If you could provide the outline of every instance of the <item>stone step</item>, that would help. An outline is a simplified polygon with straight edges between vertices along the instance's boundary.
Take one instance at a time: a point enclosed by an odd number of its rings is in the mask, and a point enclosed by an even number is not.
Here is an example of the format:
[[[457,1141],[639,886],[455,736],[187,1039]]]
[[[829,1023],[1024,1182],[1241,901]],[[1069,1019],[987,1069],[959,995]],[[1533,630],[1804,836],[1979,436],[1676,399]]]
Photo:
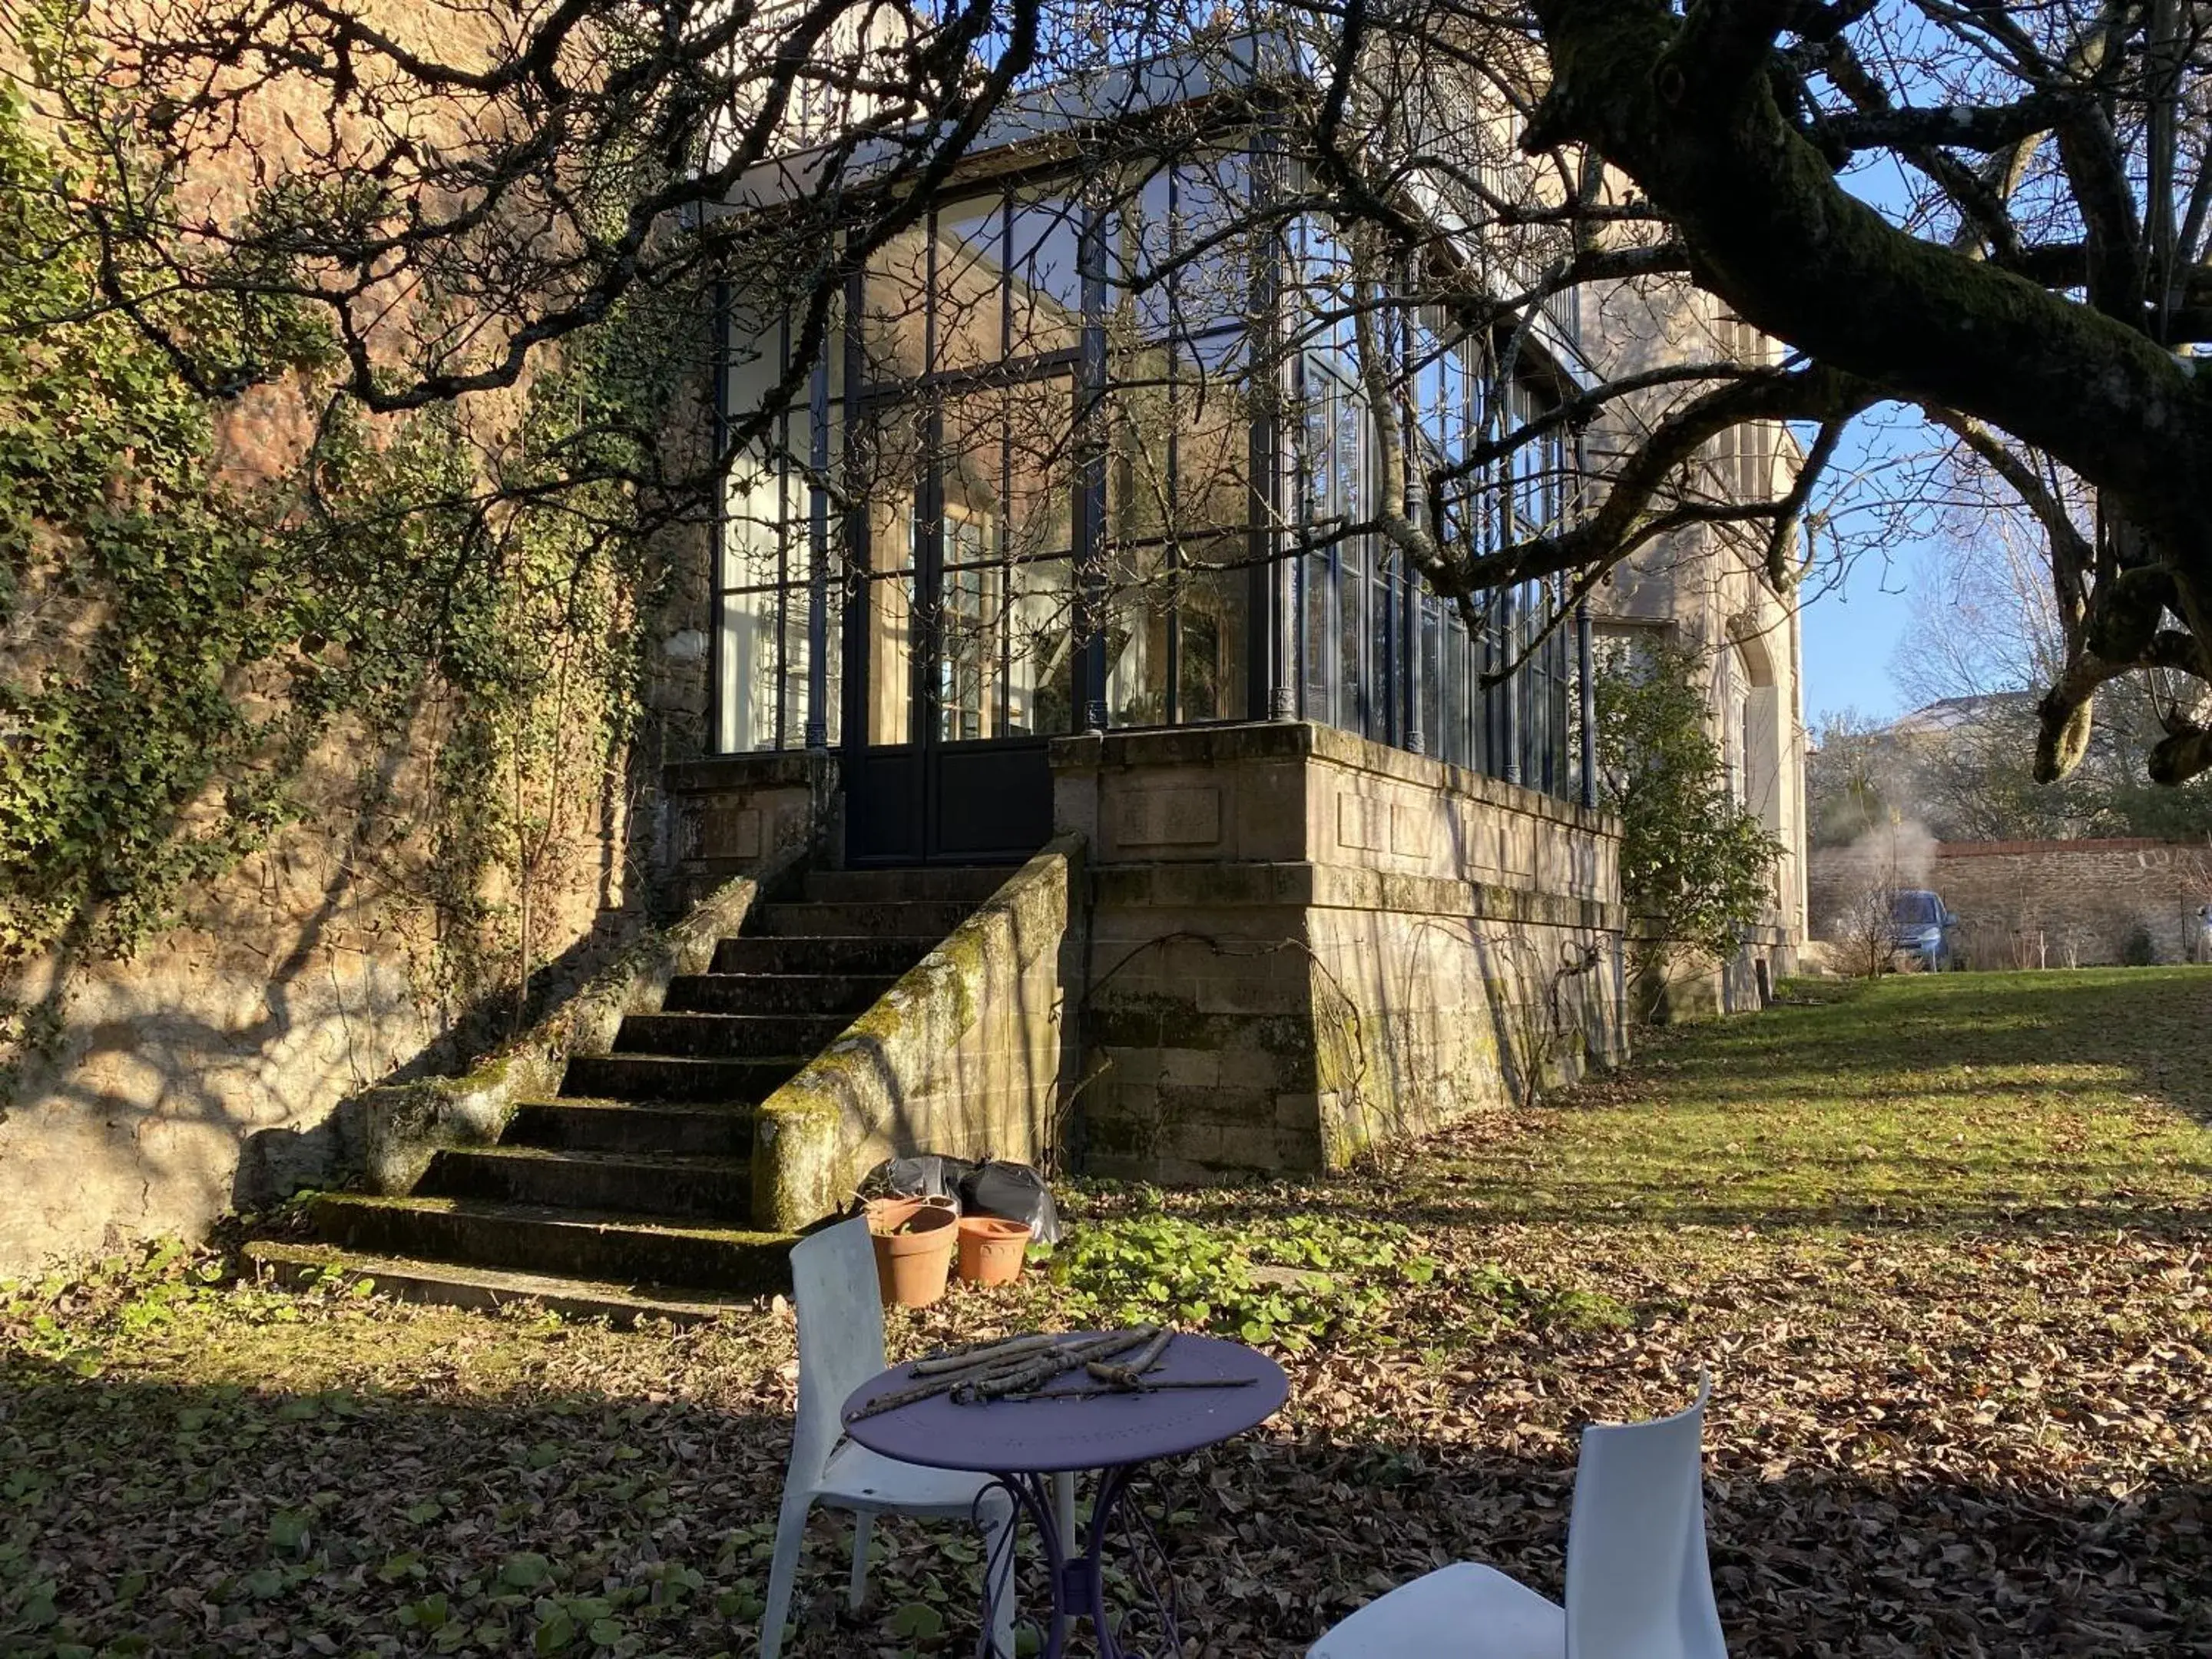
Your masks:
[[[305,1289],[335,1282],[341,1286],[368,1282],[376,1292],[405,1300],[487,1311],[518,1305],[533,1305],[572,1319],[603,1318],[624,1328],[643,1320],[665,1321],[678,1327],[700,1324],[732,1313],[751,1313],[759,1306],[757,1297],[693,1292],[659,1296],[625,1285],[411,1260],[346,1250],[329,1244],[260,1240],[247,1243],[241,1251],[246,1259],[282,1288]]]
[[[560,1094],[564,1097],[587,1097],[632,1102],[756,1103],[793,1075],[811,1055],[734,1059],[628,1054],[571,1055],[567,1063]]]
[[[732,1014],[684,1012],[626,1016],[618,1029],[614,1045],[617,1054],[742,1058],[817,1054],[851,1023],[851,1017],[841,1014]]]
[[[757,913],[757,924],[749,918],[748,927],[769,936],[792,938],[839,936],[895,936],[927,938],[934,945],[975,910],[975,903],[960,900],[769,903]]]
[[[556,1279],[579,1279],[626,1286],[706,1289],[728,1293],[760,1293],[787,1285],[789,1236],[744,1229],[682,1225],[622,1215],[468,1199],[417,1196],[388,1198],[355,1194],[322,1194],[313,1200],[311,1215],[323,1243],[410,1261],[517,1270]]]
[[[561,1207],[647,1218],[740,1224],[750,1220],[750,1168],[745,1158],[580,1152],[503,1144],[495,1147],[440,1150],[415,1189],[417,1195]]]
[[[931,866],[811,872],[805,878],[805,897],[810,901],[838,902],[930,900],[957,900],[976,904],[991,896],[1018,868],[1012,865],[984,866]]]
[[[896,982],[893,974],[713,973],[678,976],[671,980],[663,1003],[665,1012],[742,1014],[842,1014],[848,1018],[864,1010]],[[799,942],[757,940],[745,943],[794,943]]]
[[[611,1101],[555,1100],[526,1102],[517,1106],[507,1122],[501,1144],[574,1151],[744,1158],[750,1151],[754,1116],[749,1105],[640,1105]]]
[[[860,934],[838,937],[741,937],[719,940],[711,966],[715,975],[902,975],[941,941],[942,936],[911,937]]]

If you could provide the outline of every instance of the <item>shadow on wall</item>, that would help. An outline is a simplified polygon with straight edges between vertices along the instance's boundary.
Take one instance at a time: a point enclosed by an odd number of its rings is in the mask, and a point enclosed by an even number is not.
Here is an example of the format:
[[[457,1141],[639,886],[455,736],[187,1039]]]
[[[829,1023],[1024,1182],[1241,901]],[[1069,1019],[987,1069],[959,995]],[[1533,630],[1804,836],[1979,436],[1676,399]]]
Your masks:
[[[447,1069],[487,1048],[569,989],[649,920],[643,907],[628,902],[613,872],[631,864],[623,846],[597,847],[564,920],[568,943],[535,969],[520,999],[512,987],[489,992],[442,1025],[410,972],[389,888],[374,881],[374,824],[362,823],[343,841],[298,828],[210,890],[190,927],[173,929],[126,961],[96,961],[62,951],[18,975],[16,993],[54,1040],[23,1060],[0,1125],[0,1267],[115,1246],[128,1237],[199,1231],[227,1207],[258,1206],[300,1185],[328,1180],[333,1158],[349,1151],[341,1101],[368,1085]],[[599,784],[594,835],[635,822],[623,774],[613,771]],[[382,768],[387,783],[410,757],[394,753]]]
[[[402,1085],[422,1078],[462,1074],[541,1018],[648,927],[651,921],[639,911],[619,907],[600,912],[590,931],[533,973],[520,1000],[511,989],[481,996],[456,1022],[410,1058],[382,1076],[354,1086],[319,1123],[253,1129],[244,1139],[231,1188],[230,1206],[240,1211],[257,1211],[305,1188],[318,1187],[361,1166],[364,1148],[356,1094],[368,1087]]]

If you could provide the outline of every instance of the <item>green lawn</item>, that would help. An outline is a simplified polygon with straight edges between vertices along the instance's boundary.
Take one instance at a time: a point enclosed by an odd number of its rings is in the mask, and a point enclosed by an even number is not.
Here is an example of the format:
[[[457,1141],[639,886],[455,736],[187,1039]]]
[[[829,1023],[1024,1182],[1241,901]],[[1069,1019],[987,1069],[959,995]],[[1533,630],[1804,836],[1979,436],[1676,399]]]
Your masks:
[[[1153,1312],[1270,1344],[1294,1374],[1291,1407],[1267,1431],[1160,1473],[1158,1508],[1199,1653],[1286,1656],[1376,1590],[1449,1558],[1487,1559],[1557,1594],[1577,1426],[1673,1407],[1711,1370],[1709,1525],[1724,1620],[1737,1656],[2212,1653],[2207,1518],[2212,1294],[2203,1253],[2212,1190],[2212,969],[1893,979],[1876,987],[1811,988],[1770,1014],[1655,1040],[1631,1072],[1531,1111],[1465,1124],[1397,1167],[1349,1179],[1168,1193],[1094,1187],[1071,1195],[1079,1229],[1057,1275],[893,1322],[899,1350],[995,1328]],[[187,1655],[750,1652],[794,1374],[790,1322],[780,1307],[673,1335],[414,1309],[351,1296],[287,1297],[229,1283],[222,1255],[179,1254],[0,1292],[0,1652]],[[827,1523],[802,1583],[799,1656],[971,1652],[971,1548],[957,1533],[889,1528],[878,1605],[846,1616]]]

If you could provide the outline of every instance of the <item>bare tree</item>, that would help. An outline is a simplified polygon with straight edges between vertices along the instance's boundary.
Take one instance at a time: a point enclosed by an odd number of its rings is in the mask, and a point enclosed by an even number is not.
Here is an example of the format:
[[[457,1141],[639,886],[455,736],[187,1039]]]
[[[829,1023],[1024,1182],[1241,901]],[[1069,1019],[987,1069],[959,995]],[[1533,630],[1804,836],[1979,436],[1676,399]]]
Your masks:
[[[2212,336],[2206,13],[2176,3],[1948,5],[1932,0],[1694,0],[1681,8],[1579,0],[1266,7],[1238,19],[1147,6],[963,3],[919,10],[842,0],[788,8],[571,0],[514,8],[441,0],[386,25],[360,0],[183,0],[68,30],[9,0],[41,96],[80,137],[68,191],[101,261],[100,305],[131,315],[193,384],[223,397],[302,367],[369,410],[403,410],[515,384],[536,353],[591,325],[629,294],[714,283],[795,338],[781,373],[730,422],[718,468],[770,434],[827,336],[843,282],[891,243],[1000,116],[1024,100],[1067,115],[1060,149],[1109,189],[1112,155],[1205,137],[1130,120],[1128,63],[1169,55],[1227,62],[1255,27],[1291,43],[1231,93],[1207,81],[1204,121],[1264,131],[1288,181],[1146,275],[1161,284],[1219,240],[1321,226],[1340,263],[1277,347],[1338,339],[1372,431],[1380,476],[1357,521],[1295,525],[1303,536],[1376,534],[1472,617],[1492,592],[1553,578],[1577,592],[1686,530],[1732,544],[1778,587],[1795,586],[1826,520],[1819,491],[1850,422],[1886,404],[1917,405],[1978,448],[2044,530],[2059,657],[2045,672],[2034,740],[2036,775],[2057,778],[2082,759],[2098,690],[2124,675],[2212,681],[2212,397],[2191,349]],[[1518,358],[1569,308],[1657,315],[1692,285],[1717,300],[1708,348],[1599,358],[1540,407],[1507,398]],[[1494,387],[1468,432],[1431,442],[1427,373],[1461,344],[1480,348]],[[2148,774],[2170,783],[2212,768],[2212,730],[2195,691],[2166,696]],[[698,503],[697,481],[654,477],[656,447],[641,441],[616,458],[579,446],[578,471],[637,471],[659,500]],[[284,165],[241,181],[216,166],[246,134],[283,133]],[[1854,168],[1893,161],[1914,185],[1886,214],[1854,192]],[[2093,524],[2072,517],[2021,452],[2050,458],[2095,500]],[[225,307],[253,349],[210,356],[205,304]]]

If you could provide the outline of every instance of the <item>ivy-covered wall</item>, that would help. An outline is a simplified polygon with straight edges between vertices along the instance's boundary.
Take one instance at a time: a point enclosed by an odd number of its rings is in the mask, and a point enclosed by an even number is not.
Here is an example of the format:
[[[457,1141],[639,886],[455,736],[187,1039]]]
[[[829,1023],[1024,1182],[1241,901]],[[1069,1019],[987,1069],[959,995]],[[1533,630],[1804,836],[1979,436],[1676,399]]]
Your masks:
[[[0,1268],[142,1233],[192,1229],[282,1174],[343,1095],[404,1066],[438,1065],[516,1028],[544,998],[648,920],[657,769],[697,740],[704,538],[680,523],[645,534],[652,505],[617,483],[532,492],[598,460],[630,460],[705,428],[684,388],[705,324],[686,299],[661,298],[614,318],[498,404],[373,422],[325,406],[316,329],[270,309],[194,318],[195,327],[251,331],[252,351],[285,368],[277,388],[237,405],[210,405],[179,388],[161,355],[121,317],[91,315],[91,251],[51,188],[63,152],[13,100],[0,101]]]

